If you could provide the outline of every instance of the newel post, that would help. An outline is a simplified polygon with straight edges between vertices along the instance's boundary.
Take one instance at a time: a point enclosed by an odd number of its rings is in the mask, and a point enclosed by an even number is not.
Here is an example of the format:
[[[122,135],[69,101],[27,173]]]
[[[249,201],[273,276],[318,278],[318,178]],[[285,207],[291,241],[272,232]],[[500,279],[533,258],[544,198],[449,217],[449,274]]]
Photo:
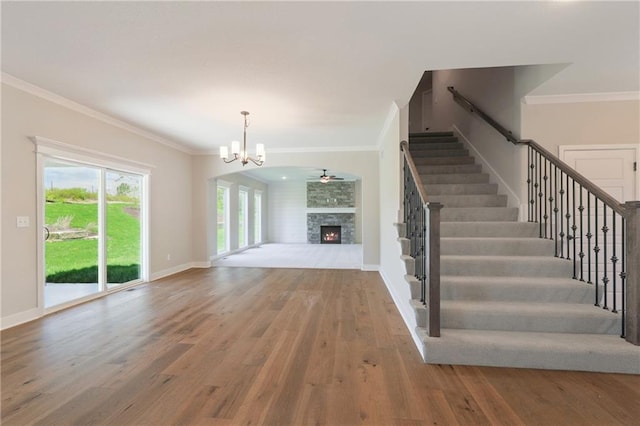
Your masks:
[[[429,239],[429,269],[427,303],[428,305],[427,326],[427,332],[430,337],[440,337],[440,240],[441,236],[440,229],[440,215],[443,205],[439,203],[429,202],[426,206],[429,212],[429,221],[428,225]]]
[[[640,201],[631,201],[624,204],[627,213],[626,218],[626,251],[625,255],[627,264],[626,273],[625,328],[625,340],[635,345],[640,345]]]

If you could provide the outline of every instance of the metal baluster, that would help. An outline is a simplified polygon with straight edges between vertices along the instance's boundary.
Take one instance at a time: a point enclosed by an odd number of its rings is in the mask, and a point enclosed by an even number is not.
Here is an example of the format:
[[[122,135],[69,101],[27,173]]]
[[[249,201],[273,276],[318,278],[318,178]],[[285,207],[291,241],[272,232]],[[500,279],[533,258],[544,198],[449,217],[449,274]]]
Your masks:
[[[564,252],[564,239],[565,235],[564,230],[564,223],[563,219],[564,215],[564,198],[563,196],[565,192],[564,187],[564,182],[563,178],[564,172],[560,171],[560,189],[559,193],[560,197],[560,238],[560,257],[565,259]]]
[[[598,198],[594,198],[595,206],[595,245],[594,249],[595,257],[595,264],[594,262],[595,268],[595,300],[594,305],[599,306],[598,288],[599,276],[598,270],[599,256],[600,249],[598,243],[599,239],[598,237],[599,233],[598,222]]]
[[[567,174],[566,179],[566,186],[567,190],[566,195],[566,212],[565,216],[566,220],[567,242],[567,256],[566,258],[570,260],[571,259],[570,252],[570,242],[571,238],[570,229],[570,223],[571,215],[569,212],[570,207],[569,198],[569,177]]]
[[[617,314],[617,290],[616,286],[617,284],[616,269],[617,263],[619,259],[616,255],[616,213],[612,209],[612,217],[613,221],[612,228],[613,236],[612,240],[613,244],[613,254],[611,258],[612,266],[612,272],[613,284],[612,288],[613,292],[613,297],[612,304],[613,302],[612,312]]]
[[[528,194],[527,192],[528,214],[528,221],[531,222],[533,221],[533,210],[532,187],[533,183],[532,178],[533,169],[532,158],[532,149],[530,145],[527,148],[527,188]]]
[[[546,199],[549,193],[548,186],[548,171],[547,164],[548,166],[548,161],[545,157],[544,162],[544,178],[543,176],[544,184],[544,195]],[[544,217],[543,215],[544,223],[544,238],[547,239],[547,232],[548,208],[547,201],[545,198],[544,203]]]
[[[577,279],[576,270],[576,228],[577,230],[576,221],[576,183],[572,178],[572,212],[573,214],[571,231],[572,229],[573,254],[572,252],[573,258],[573,279]]]
[[[609,280],[607,274],[607,235],[609,228],[607,227],[606,214],[607,206],[603,201],[603,225],[602,229],[603,233],[603,255],[604,265],[603,267],[604,271],[604,275],[602,280],[603,284],[603,298],[604,302],[603,304],[603,308],[608,310],[607,301],[608,296],[607,294],[608,284]]]
[[[584,253],[583,236],[584,232],[583,221],[583,213],[584,209],[583,200],[583,188],[580,184],[580,194],[579,198],[580,202],[578,209],[580,213],[580,218],[579,222],[580,230],[580,250],[579,254],[580,260],[580,281],[584,281],[583,277],[584,265],[583,261],[584,257]]]
[[[587,190],[587,209],[588,213],[587,218],[587,235],[586,233],[587,241],[587,253],[588,273],[588,277],[587,282],[592,284],[591,277],[591,272],[592,268],[591,259],[591,239],[593,235],[591,232],[591,214],[590,205],[591,193]]]
[[[539,233],[539,237],[542,238],[542,225],[543,227],[542,220],[543,197],[542,169],[542,164],[541,166],[542,159],[542,155],[538,152],[538,183],[539,181],[537,197],[538,207],[538,213]]]
[[[553,220],[555,228],[555,234],[554,243],[555,251],[554,253],[555,257],[558,257],[558,210],[559,212],[558,205],[558,193],[557,191],[558,169],[556,165],[554,165],[553,194],[554,202],[554,206],[553,210],[554,214],[554,218]]]
[[[626,261],[626,253],[625,249],[626,239],[626,222],[623,216],[621,220],[622,234],[622,252],[621,271],[620,275],[621,279],[621,337],[625,338],[625,321],[626,307],[625,303],[626,293],[626,272],[627,268]]]

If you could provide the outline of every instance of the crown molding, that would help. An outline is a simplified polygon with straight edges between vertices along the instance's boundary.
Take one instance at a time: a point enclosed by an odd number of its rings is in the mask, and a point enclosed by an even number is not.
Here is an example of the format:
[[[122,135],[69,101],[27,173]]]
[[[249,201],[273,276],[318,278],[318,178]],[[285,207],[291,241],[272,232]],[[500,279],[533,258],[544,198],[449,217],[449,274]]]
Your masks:
[[[337,147],[321,147],[275,148],[269,149],[267,146],[267,159],[270,154],[308,153],[340,152],[354,152],[377,151],[379,150],[376,146],[341,146]],[[193,155],[204,156],[219,156],[219,152],[216,150],[204,150],[193,152]]]
[[[569,94],[557,95],[528,95],[523,98],[523,103],[531,105],[542,104],[578,103],[593,102],[631,101],[636,101],[640,100],[640,92],[636,91],[629,91],[627,92],[616,92],[594,93]]]
[[[131,124],[106,114],[93,109],[74,101],[17,78],[7,73],[2,72],[1,77],[1,82],[15,88],[46,100],[82,114],[138,135],[158,143],[188,154],[194,154],[194,151],[182,145],[135,126]]]

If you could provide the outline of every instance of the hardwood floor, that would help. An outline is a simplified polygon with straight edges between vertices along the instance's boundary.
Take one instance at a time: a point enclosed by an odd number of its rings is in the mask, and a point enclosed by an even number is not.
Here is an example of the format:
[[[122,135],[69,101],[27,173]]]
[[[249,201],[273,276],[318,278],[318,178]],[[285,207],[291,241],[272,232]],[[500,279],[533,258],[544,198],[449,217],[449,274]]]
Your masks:
[[[349,270],[214,268],[190,271],[90,302],[2,332],[2,421],[3,425],[53,424],[172,425],[308,425],[433,425],[528,424],[551,425],[588,424],[599,425],[636,424],[640,416],[640,376],[491,368],[423,364],[378,273]]]

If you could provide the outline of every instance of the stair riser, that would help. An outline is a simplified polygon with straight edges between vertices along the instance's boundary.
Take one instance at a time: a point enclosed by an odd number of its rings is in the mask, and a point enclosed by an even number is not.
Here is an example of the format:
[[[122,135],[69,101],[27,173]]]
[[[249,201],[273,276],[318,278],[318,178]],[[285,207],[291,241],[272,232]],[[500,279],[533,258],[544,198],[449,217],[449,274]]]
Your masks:
[[[423,184],[428,185],[458,184],[489,183],[489,174],[473,173],[469,173],[467,174],[448,174],[426,175],[421,175],[420,178]]]
[[[426,184],[424,185],[428,195],[470,195],[489,194],[493,195],[497,194],[498,188],[497,184],[485,183],[475,183],[473,184]]]
[[[433,142],[437,143],[442,142],[457,142],[458,138],[450,133],[448,134],[444,133],[437,134],[422,135],[410,134],[409,137],[409,144],[416,143],[429,143]]]
[[[429,197],[429,201],[441,203],[445,207],[459,208],[464,207],[507,207],[507,197],[504,195],[434,195]]]
[[[408,255],[402,255],[401,258],[404,263],[405,267],[405,271],[406,275],[415,275],[415,259],[411,257]]]
[[[463,156],[461,157],[442,157],[430,158],[418,157],[414,158],[414,162],[416,166],[435,165],[457,165],[474,164],[474,158],[467,156]]]
[[[463,336],[456,330],[443,330],[443,338],[431,338],[426,336],[423,329],[416,329],[424,343],[425,362],[432,364],[446,364],[557,370],[588,371],[610,373],[640,374],[637,352],[620,347],[620,339],[616,336],[605,336],[589,345],[587,351],[584,344],[573,346],[558,339],[539,342],[539,335],[527,336],[518,336],[514,339],[496,338],[489,334],[479,334],[475,336]],[[618,352],[612,353],[605,348],[615,346]]]
[[[460,174],[477,173],[481,173],[482,169],[481,165],[475,164],[453,165],[422,165],[416,164],[416,167],[420,175],[437,174]]]
[[[441,275],[469,276],[505,276],[528,277],[549,277],[568,278],[572,276],[573,267],[571,262],[553,258],[545,259],[512,256],[507,260],[482,257],[474,258],[466,257],[460,258],[448,256],[441,256]]]
[[[539,236],[539,229],[537,224],[524,222],[479,222],[441,222],[441,237],[467,237],[471,238],[486,237],[499,237],[508,238],[525,237],[530,238]]]
[[[518,208],[491,208],[487,207],[471,208],[452,208],[443,208],[441,212],[441,221],[444,222],[500,222],[516,221],[518,216]]]
[[[443,305],[441,309],[441,324],[443,328],[459,329],[492,330],[528,332],[567,333],[598,334],[618,334],[620,330],[620,318],[612,314],[609,321],[598,316],[579,315],[573,316],[560,314],[551,316],[548,312],[536,316],[498,312],[476,312],[460,309],[450,309]]]
[[[465,149],[452,149],[430,150],[419,149],[417,150],[411,150],[411,154],[414,159],[421,158],[431,158],[454,157],[461,157],[468,156],[469,152]]]
[[[482,238],[478,239],[462,238],[441,238],[441,254],[446,255],[515,256],[549,256],[554,254],[554,241],[534,238],[530,239],[519,238],[508,240],[496,238]]]
[[[526,284],[509,284],[501,283],[497,284],[491,283],[489,277],[486,283],[463,283],[457,282],[453,283],[447,282],[446,277],[442,277],[441,290],[441,300],[495,301],[514,302],[551,303],[562,303],[593,304],[594,299],[593,288],[582,283],[566,284],[554,286],[548,285],[537,285],[533,282]]]
[[[450,142],[430,142],[424,143],[416,142],[411,142],[409,146],[412,154],[414,150],[418,151],[423,150],[429,150],[452,149],[465,149],[463,144],[459,142],[452,141]]]

